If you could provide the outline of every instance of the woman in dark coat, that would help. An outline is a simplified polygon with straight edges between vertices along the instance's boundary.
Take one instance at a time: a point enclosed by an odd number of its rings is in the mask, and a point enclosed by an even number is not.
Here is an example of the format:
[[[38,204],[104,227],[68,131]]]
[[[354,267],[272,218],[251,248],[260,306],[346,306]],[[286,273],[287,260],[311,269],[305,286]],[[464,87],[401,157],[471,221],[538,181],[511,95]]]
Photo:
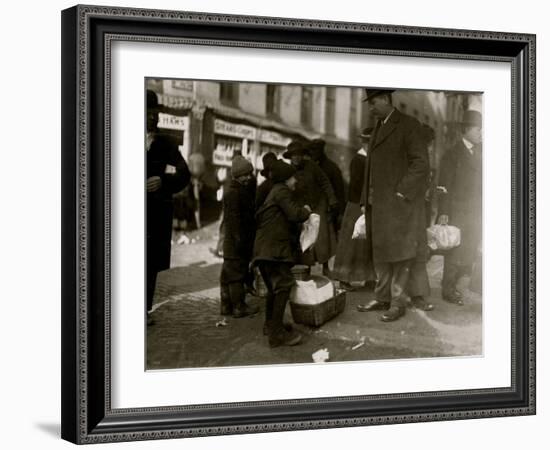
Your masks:
[[[293,197],[300,206],[307,205],[311,207],[312,211],[320,216],[320,225],[318,237],[316,243],[302,255],[300,263],[311,267],[316,263],[323,264],[325,272],[328,271],[328,261],[336,253],[336,235],[332,220],[338,211],[338,202],[329,179],[318,165],[305,157],[308,153],[307,143],[300,141],[292,141],[283,157],[291,160],[293,166],[296,170],[295,177],[297,181]]]
[[[362,214],[360,206],[361,194],[363,187],[365,166],[369,142],[373,128],[364,128],[360,136],[364,146],[355,154],[350,163],[350,178],[348,202],[345,209],[339,236],[333,272],[333,278],[340,281],[342,286],[347,289],[352,289],[351,283],[373,281],[375,277],[372,261],[369,257],[365,239],[351,240],[355,224],[358,219]]]
[[[158,103],[156,95],[153,91],[147,91],[147,138],[146,142],[147,160],[147,178],[146,182],[147,196],[146,214],[147,218],[146,228],[147,242],[147,312],[151,311],[158,272],[170,268],[172,222],[173,216],[173,194],[182,190],[190,182],[190,173],[186,164],[178,149],[177,145],[164,136],[158,133],[157,125],[158,121]],[[152,324],[152,318],[148,316],[148,324]]]
[[[257,265],[268,291],[266,302],[266,326],[270,346],[274,347],[282,345],[294,345],[300,342],[301,336],[297,331],[285,329],[283,325],[284,310],[289,299],[290,291],[296,282],[290,268],[296,263],[292,246],[295,230],[294,224],[304,222],[312,212],[308,206],[301,206],[293,200],[292,191],[296,186],[295,169],[282,161],[277,161],[272,167],[272,179],[274,184],[265,201],[256,214],[257,228],[254,250],[253,264]]]
[[[333,189],[335,195],[338,202],[338,209],[334,211],[334,215],[332,218],[336,233],[339,231],[343,214],[346,207],[346,200],[345,185],[341,170],[338,165],[327,156],[325,152],[325,141],[322,139],[314,139],[308,147],[310,153],[311,159],[317,163],[329,180]]]

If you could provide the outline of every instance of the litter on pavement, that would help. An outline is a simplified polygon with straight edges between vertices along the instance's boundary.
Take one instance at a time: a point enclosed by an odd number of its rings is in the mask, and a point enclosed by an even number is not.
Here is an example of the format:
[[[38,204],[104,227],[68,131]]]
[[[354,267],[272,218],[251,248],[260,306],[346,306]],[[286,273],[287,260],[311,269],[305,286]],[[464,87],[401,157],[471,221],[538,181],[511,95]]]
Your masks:
[[[322,363],[326,362],[329,358],[329,353],[327,348],[325,348],[317,351],[312,354],[312,356],[313,362],[318,363]]]
[[[226,322],[226,318],[224,318],[220,321],[216,322],[215,326],[218,327],[223,327],[228,325],[227,320]]]

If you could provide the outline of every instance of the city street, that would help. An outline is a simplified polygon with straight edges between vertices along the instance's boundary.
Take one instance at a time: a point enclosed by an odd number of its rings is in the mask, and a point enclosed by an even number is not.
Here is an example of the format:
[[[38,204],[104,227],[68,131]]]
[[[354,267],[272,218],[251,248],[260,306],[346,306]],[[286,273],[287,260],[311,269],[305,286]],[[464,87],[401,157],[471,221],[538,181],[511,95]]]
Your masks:
[[[172,245],[172,268],[159,274],[152,315],[155,323],[147,328],[147,368],[151,370],[196,367],[211,367],[299,363],[313,362],[312,354],[325,348],[329,355],[328,362],[340,361],[480,355],[482,351],[482,297],[467,290],[468,280],[464,278],[459,286],[465,297],[465,305],[461,307],[446,303],[440,299],[440,283],[442,271],[442,257],[434,256],[427,265],[432,291],[430,301],[436,306],[432,312],[426,312],[409,308],[405,316],[393,323],[384,323],[379,320],[379,312],[359,313],[356,309],[356,304],[365,302],[373,297],[372,291],[361,289],[347,294],[346,307],[343,313],[317,329],[295,325],[304,335],[302,344],[294,347],[269,348],[266,337],[262,333],[264,318],[264,302],[262,298],[248,297],[247,302],[260,307],[260,312],[255,316],[238,319],[219,316],[219,276],[222,260],[212,254],[211,249],[215,247],[219,223],[216,222],[198,231],[187,233],[186,243]],[[286,321],[291,322],[292,317],[287,307]]]

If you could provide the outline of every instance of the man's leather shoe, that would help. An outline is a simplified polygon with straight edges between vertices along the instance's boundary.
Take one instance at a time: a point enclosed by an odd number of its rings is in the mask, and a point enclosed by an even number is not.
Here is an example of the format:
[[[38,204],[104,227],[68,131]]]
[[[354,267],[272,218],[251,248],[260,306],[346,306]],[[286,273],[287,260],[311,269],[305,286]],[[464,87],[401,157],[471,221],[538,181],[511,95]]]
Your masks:
[[[233,312],[232,317],[235,318],[240,318],[252,315],[258,313],[259,309],[260,308],[256,307],[250,306],[245,303],[240,304],[240,305],[233,307]]]
[[[434,309],[434,305],[432,303],[428,302],[421,296],[416,296],[411,298],[411,302],[413,306],[417,309],[419,309],[425,311],[431,311]]]
[[[464,304],[463,300],[462,299],[462,295],[459,291],[455,290],[454,291],[448,292],[444,292],[442,295],[443,300],[450,303],[455,304],[459,306],[463,306]]]
[[[263,334],[264,336],[268,336],[269,334],[269,330],[270,324],[266,322],[263,327]],[[285,331],[289,332],[293,330],[293,328],[291,324],[283,324],[283,327]]]
[[[390,309],[390,303],[388,302],[381,302],[377,300],[373,300],[365,304],[361,304],[357,305],[357,310],[360,312],[379,311],[384,310],[386,311]]]
[[[380,317],[380,320],[384,322],[391,322],[396,320],[403,316],[405,313],[405,307],[393,306],[390,309]]]
[[[220,315],[232,315],[233,313],[233,308],[231,304],[229,304],[221,303],[220,310]]]
[[[300,343],[302,339],[302,334],[295,330],[289,331],[282,329],[277,332],[269,335],[268,342],[269,340],[269,346],[272,348],[280,346],[292,346],[296,345]]]

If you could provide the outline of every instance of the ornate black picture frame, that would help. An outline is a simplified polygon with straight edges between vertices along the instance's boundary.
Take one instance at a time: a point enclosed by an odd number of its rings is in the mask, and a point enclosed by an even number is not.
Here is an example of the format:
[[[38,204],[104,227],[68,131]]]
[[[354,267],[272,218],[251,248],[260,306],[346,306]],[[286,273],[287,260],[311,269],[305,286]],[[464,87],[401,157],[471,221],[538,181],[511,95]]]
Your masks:
[[[528,34],[424,28],[356,23],[350,23],[88,6],[76,6],[62,12],[62,412],[62,438],[79,444],[198,436],[461,419],[535,414],[535,36]],[[511,386],[503,388],[306,399],[131,409],[113,409],[111,405],[110,304],[110,145],[110,45],[117,40],[270,48],[507,62],[511,64],[512,86],[512,287]]]

